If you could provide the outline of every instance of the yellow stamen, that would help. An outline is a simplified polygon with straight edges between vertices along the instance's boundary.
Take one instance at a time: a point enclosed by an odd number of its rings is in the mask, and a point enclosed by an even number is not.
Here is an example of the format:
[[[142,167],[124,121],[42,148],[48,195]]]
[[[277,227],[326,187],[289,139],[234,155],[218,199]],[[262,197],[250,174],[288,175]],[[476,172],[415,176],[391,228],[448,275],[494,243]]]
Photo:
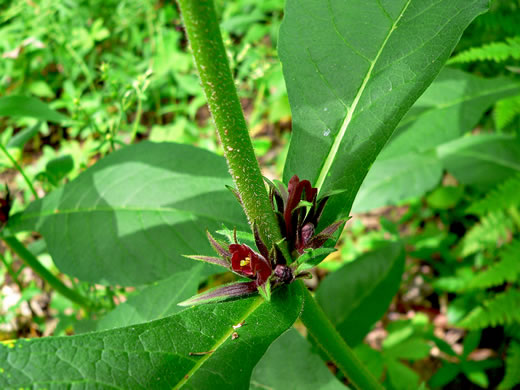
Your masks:
[[[240,266],[243,267],[249,265],[250,261],[251,263],[251,259],[249,256],[247,257],[243,260],[240,261]]]

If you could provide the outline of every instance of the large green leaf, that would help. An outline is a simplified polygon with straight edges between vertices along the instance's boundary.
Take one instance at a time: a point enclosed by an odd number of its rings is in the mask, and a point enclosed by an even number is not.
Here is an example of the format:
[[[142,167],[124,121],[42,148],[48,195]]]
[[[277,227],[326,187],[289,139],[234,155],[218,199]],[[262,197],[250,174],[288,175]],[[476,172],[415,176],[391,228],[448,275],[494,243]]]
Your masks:
[[[325,225],[336,219],[339,213],[348,213],[357,192],[372,163],[405,113],[433,80],[450,54],[467,25],[479,14],[485,11],[488,0],[288,0],[284,21],[280,30],[279,49],[293,115],[293,134],[284,172],[285,181],[295,174],[308,179],[324,193],[334,190],[343,190],[329,201],[321,222]]]
[[[446,169],[456,177],[463,184],[475,186],[483,190],[489,189],[504,181],[511,176],[520,172],[520,141],[516,138],[512,136],[501,134],[481,134],[481,135],[465,137],[443,145],[438,150],[439,155]]]
[[[386,311],[393,297],[397,293],[404,270],[405,257],[402,245],[398,242],[389,244],[363,255],[352,262],[346,264],[323,280],[316,294],[316,298],[326,314],[349,345],[354,346],[361,342],[372,326]]]
[[[454,140],[475,127],[482,116],[496,101],[508,96],[520,93],[520,84],[506,78],[484,79],[458,70],[444,69],[433,83],[417,101],[400,123],[390,140],[376,160],[361,186],[353,206],[354,211],[359,212],[398,202],[405,199],[422,195],[434,187],[441,179],[443,165],[437,154],[436,149],[446,143]]]
[[[224,186],[232,184],[224,158],[191,146],[171,143],[157,144],[145,142],[118,151],[101,160],[62,188],[31,204],[24,213],[13,218],[9,225],[12,231],[33,230],[40,232],[44,237],[49,251],[60,270],[83,280],[98,283],[132,285],[147,283],[166,278],[176,272],[186,271],[198,264],[180,256],[184,254],[213,254],[205,234],[206,229],[213,231],[221,227],[223,222],[227,226],[247,230],[247,223],[240,206],[234,197]]]
[[[34,118],[45,121],[61,122],[69,119],[66,116],[52,109],[38,99],[26,96],[7,96],[0,98],[0,117],[6,116],[7,117],[27,117]]]
[[[356,197],[353,207],[353,212],[364,212],[379,207],[399,202],[399,201],[422,195],[436,186],[442,177],[443,169],[442,164],[434,150],[426,153],[421,153],[411,152],[402,156],[387,159],[382,156],[384,152],[380,155],[381,159],[377,159],[364,181]]]
[[[267,348],[277,337],[293,324],[302,309],[302,284],[295,284],[282,288],[274,294],[272,301],[268,303],[258,296],[226,303],[203,305],[183,311],[167,318],[140,325],[78,336],[49,338],[16,341],[0,346],[1,371],[0,376],[0,388],[44,388],[51,389],[74,388],[119,389],[166,389],[177,388],[202,390],[207,389],[239,389],[248,388],[252,370]],[[245,325],[235,330],[232,326],[240,323]],[[233,332],[238,332],[238,338],[232,336]]]
[[[145,287],[135,295],[131,296],[123,303],[122,303],[98,321],[96,325],[96,330],[102,330],[109,329],[137,324],[159,319],[169,316],[186,308],[176,305],[189,298],[197,293],[201,271],[203,265],[202,263],[188,271],[175,273],[171,277],[151,284]]]
[[[266,353],[256,366],[252,374],[250,390],[313,390],[317,389],[324,390],[347,390],[346,386],[337,380],[328,369],[319,355],[313,351],[311,344],[306,340],[294,329],[290,329],[276,340],[269,348]]]

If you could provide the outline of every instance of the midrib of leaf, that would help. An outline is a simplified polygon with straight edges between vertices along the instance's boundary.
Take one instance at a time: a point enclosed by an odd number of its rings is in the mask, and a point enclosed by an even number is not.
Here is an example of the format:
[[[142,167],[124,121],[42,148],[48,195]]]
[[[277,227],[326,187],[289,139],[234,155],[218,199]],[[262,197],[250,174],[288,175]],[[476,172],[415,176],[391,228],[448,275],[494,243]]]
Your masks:
[[[315,186],[319,189],[321,189],[330,170],[334,160],[338,152],[341,143],[349,126],[361,97],[363,94],[369,81],[375,66],[387,43],[393,32],[397,27],[397,25],[406,11],[412,0],[408,0],[400,13],[399,17],[395,21],[390,29],[374,59],[370,64],[370,66],[356,95],[351,105],[347,110],[346,116],[341,126],[340,130],[336,136],[322,167]]]
[[[474,159],[480,160],[491,163],[511,169],[518,171],[520,171],[520,164],[516,164],[510,161],[504,160],[498,157],[489,157],[480,153],[473,151],[460,151],[455,154],[460,156],[469,157],[476,158]]]
[[[450,108],[455,106],[461,104],[484,97],[494,94],[503,93],[511,91],[518,90],[519,86],[515,84],[504,86],[499,88],[482,91],[472,95],[468,95],[445,103],[433,105],[429,108],[416,115],[407,117],[407,118],[399,123],[398,127],[401,127],[407,124],[415,121],[420,118],[426,114],[433,112],[437,110]]]
[[[210,351],[215,351],[213,352],[202,356],[192,368],[173,388],[173,390],[180,389],[191,377],[218,349],[232,334],[234,330],[231,326],[216,343],[211,347]],[[262,297],[258,296],[253,302],[251,306],[247,312],[241,317],[238,323],[241,323],[247,319],[251,315],[264,303],[264,299]]]

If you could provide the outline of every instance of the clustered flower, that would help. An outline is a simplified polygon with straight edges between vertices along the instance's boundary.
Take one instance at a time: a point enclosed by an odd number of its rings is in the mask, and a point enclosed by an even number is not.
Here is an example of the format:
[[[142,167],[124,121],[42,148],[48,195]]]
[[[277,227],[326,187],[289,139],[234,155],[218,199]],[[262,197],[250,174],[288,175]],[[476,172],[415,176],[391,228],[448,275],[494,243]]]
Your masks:
[[[324,197],[318,200],[317,197],[318,189],[311,186],[308,180],[300,180],[298,176],[294,175],[290,180],[286,189],[282,182],[270,183],[270,196],[272,207],[278,217],[282,235],[286,240],[291,251],[296,250],[299,255],[303,254],[306,248],[316,249],[324,245],[327,240],[331,238],[337,229],[343,224],[343,220],[334,223],[322,230],[319,234],[315,234],[315,232],[327,201],[329,197]]]
[[[207,232],[208,240],[220,257],[202,256],[196,255],[187,257],[224,267],[247,280],[229,284],[216,288],[195,296],[179,304],[184,306],[224,300],[252,294],[257,291],[268,301],[271,290],[283,284],[291,283],[297,278],[310,276],[305,272],[298,272],[297,261],[290,263],[283,255],[279,247],[275,246],[269,249],[261,239],[257,227],[253,224],[254,239],[258,252],[247,245],[238,243],[235,231],[232,243],[228,244],[220,242]],[[338,221],[327,227],[317,234],[315,232],[328,197],[317,200],[318,190],[312,187],[309,181],[299,179],[296,175],[291,178],[287,187],[281,182],[269,183],[271,204],[278,218],[282,235],[293,257],[301,256],[309,249],[316,249],[322,247],[326,242],[345,221]]]

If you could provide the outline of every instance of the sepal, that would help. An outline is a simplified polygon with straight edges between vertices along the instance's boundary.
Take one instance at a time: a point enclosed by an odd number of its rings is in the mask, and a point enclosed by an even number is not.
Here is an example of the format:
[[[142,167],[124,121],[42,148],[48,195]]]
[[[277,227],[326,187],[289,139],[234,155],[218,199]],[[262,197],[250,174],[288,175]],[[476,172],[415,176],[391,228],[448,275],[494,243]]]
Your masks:
[[[255,293],[257,290],[257,285],[256,281],[251,281],[249,282],[236,282],[217,287],[192,297],[178,304],[180,306],[194,306],[203,304],[220,302],[232,299],[240,298]]]
[[[209,231],[206,231],[208,239],[211,245],[218,254],[222,257],[226,258],[230,258],[231,257],[231,253],[227,250],[211,235]]]
[[[323,247],[315,249],[310,248],[305,250],[303,254],[296,259],[298,265],[296,269],[296,273],[298,274],[304,271],[312,268],[320,263],[330,254],[337,250],[334,248],[329,248]]]
[[[263,297],[265,301],[270,302],[271,298],[271,276],[267,281],[267,282],[257,287],[259,294]]]
[[[225,260],[225,259],[214,257],[209,256],[189,255],[183,255],[183,257],[184,257],[195,260],[201,261],[212,264],[221,266],[227,268],[228,270],[230,266],[230,262]]]

